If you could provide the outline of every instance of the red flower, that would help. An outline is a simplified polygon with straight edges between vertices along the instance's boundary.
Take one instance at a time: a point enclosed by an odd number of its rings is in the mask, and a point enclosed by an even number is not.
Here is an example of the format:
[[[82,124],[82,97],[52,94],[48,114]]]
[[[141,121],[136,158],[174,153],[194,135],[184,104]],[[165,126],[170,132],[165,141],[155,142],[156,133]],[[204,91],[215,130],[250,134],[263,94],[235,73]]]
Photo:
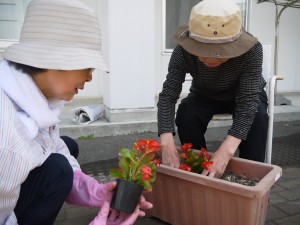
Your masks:
[[[145,180],[150,180],[150,176],[147,174],[143,174],[142,179],[142,180],[147,181]]]
[[[151,183],[155,180],[156,175],[157,167],[160,163],[160,160],[155,158],[157,157],[155,153],[159,150],[160,143],[153,139],[148,139],[142,140],[137,140],[133,145],[133,148],[129,149],[121,147],[119,153],[119,168],[110,170],[110,176],[116,178],[125,180],[142,185],[146,191],[152,191],[152,187]]]
[[[149,166],[143,165],[141,171],[143,175],[147,174],[148,175],[152,175],[152,171],[150,167]]]
[[[179,169],[187,171],[191,171],[191,168],[186,164],[181,164],[179,167]]]
[[[155,152],[159,149],[160,143],[153,139],[148,139],[144,140],[138,140],[138,141],[134,143],[134,149],[136,149],[140,150],[144,152]]]
[[[210,161],[211,157],[209,153],[207,152],[206,148],[202,147],[201,146],[200,151],[196,151],[195,149],[192,149],[192,143],[184,143],[181,147],[182,153],[180,154],[181,164],[179,168],[180,169],[200,174],[205,168],[205,170],[209,170],[209,169],[213,163],[214,162]]]
[[[160,163],[160,159],[155,159],[154,162],[155,165],[158,166],[159,166],[161,162]]]
[[[209,170],[211,166],[213,163],[213,161],[206,161],[202,162],[201,166],[202,164],[202,166],[205,170]]]
[[[156,152],[159,148],[160,147],[160,143],[153,139],[147,139],[148,149],[150,149],[153,151],[151,152]]]
[[[181,146],[181,150],[186,151],[192,148],[192,143],[185,143]]]
[[[201,158],[203,158],[208,161],[209,161],[211,157],[208,153],[206,149],[203,147],[201,147],[201,150],[199,154]]]
[[[203,157],[207,155],[208,154],[206,149],[203,147],[201,147],[200,152],[201,153],[199,153],[201,157]]]
[[[181,159],[182,157],[183,159],[187,158],[187,155],[184,153],[182,153],[181,155]]]
[[[134,143],[134,149],[142,150],[143,151],[146,147],[146,140],[138,140],[138,141]]]

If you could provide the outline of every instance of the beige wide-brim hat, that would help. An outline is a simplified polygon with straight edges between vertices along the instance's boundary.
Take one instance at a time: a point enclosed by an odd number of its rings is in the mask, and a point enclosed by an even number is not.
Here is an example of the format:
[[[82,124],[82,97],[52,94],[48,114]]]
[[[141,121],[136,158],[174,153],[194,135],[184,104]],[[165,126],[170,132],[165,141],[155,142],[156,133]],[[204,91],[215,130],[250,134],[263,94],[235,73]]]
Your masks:
[[[101,35],[99,22],[94,12],[88,6],[77,0],[32,0],[28,5],[20,37],[20,42],[10,46],[5,50],[3,55],[4,59],[18,63],[45,69],[73,70],[91,68],[95,68],[108,72],[108,68],[104,60],[101,50]]]
[[[239,6],[235,4],[232,0],[204,0],[195,6],[194,5],[190,15],[189,24],[179,26],[174,39],[176,43],[182,46],[185,50],[194,55],[203,57],[216,58],[233,58],[241,55],[245,53],[254,46],[257,41],[255,37],[245,31],[242,27],[242,23]]]

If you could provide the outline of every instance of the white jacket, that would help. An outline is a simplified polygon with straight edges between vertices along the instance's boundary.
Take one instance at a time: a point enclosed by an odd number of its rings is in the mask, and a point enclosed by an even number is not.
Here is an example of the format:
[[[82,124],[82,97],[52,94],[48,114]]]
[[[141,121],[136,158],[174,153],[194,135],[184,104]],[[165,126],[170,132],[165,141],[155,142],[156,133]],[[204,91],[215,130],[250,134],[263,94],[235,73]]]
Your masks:
[[[13,225],[17,224],[17,220],[13,211],[16,205],[19,196],[21,184],[25,181],[30,171],[43,164],[43,163],[51,153],[59,153],[66,156],[74,170],[81,168],[75,158],[71,156],[67,147],[60,137],[57,125],[59,121],[58,116],[64,103],[56,101],[55,105],[46,100],[33,81],[30,76],[14,69],[5,61],[0,62],[0,225]],[[23,80],[19,81],[21,76]]]

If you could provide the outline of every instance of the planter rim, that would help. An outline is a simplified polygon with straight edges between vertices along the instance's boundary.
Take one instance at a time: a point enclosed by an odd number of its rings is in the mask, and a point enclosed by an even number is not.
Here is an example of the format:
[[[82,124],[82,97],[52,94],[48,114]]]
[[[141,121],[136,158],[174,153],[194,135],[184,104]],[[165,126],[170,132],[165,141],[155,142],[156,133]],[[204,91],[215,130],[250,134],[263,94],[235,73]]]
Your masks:
[[[253,164],[253,166],[262,166],[267,167],[270,171],[259,181],[257,185],[253,186],[248,186],[228,181],[217,178],[214,178],[195,173],[182,170],[163,165],[157,166],[157,172],[163,173],[168,175],[192,182],[204,185],[216,189],[220,189],[220,185],[216,185],[222,183],[222,190],[233,193],[239,193],[243,196],[247,197],[254,198],[260,197],[266,194],[275,182],[281,177],[282,173],[282,169],[278,166],[244,159],[234,157],[229,161],[237,161],[249,164]]]

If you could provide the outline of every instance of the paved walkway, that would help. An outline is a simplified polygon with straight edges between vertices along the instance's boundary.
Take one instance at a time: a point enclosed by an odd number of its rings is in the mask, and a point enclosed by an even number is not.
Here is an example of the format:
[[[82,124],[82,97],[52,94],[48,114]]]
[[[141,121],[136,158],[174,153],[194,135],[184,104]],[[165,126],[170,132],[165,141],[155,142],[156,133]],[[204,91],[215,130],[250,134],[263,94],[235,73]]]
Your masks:
[[[266,220],[266,225],[300,225],[300,121],[283,122],[275,123],[274,130],[272,164],[278,165],[283,168],[283,175],[272,188],[268,208]],[[147,132],[143,133],[95,138],[89,139],[78,139],[81,151],[79,159],[83,171],[93,176],[100,181],[106,181],[110,180],[108,174],[110,169],[116,167],[117,162],[116,157],[119,147],[122,146],[131,147],[133,142],[138,139],[149,138],[153,138],[157,139],[157,133],[153,132]],[[87,225],[97,213],[99,209],[92,209],[83,207],[64,205],[54,225]],[[139,218],[135,224],[148,225],[161,225],[166,223],[155,218]],[[216,149],[220,141],[212,141],[208,143],[208,150]],[[95,160],[100,159],[105,155],[105,160]],[[221,128],[216,132],[221,132]],[[179,143],[178,138],[175,142]]]

